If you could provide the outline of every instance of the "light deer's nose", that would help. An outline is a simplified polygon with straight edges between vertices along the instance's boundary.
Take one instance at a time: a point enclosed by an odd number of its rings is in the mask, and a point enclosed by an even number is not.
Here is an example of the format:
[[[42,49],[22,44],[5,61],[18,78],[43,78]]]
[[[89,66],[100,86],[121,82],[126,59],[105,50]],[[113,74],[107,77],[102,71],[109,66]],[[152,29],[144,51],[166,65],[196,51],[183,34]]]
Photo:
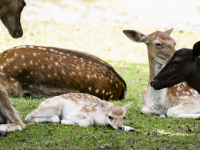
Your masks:
[[[124,127],[120,125],[117,125],[118,129],[120,130],[124,130]]]

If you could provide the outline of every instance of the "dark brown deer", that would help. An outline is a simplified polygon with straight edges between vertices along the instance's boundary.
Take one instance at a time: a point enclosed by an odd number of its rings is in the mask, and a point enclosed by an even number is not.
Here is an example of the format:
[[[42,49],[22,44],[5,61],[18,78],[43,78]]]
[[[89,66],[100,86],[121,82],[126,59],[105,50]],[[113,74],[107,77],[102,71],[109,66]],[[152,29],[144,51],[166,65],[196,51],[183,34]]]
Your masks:
[[[8,30],[10,34],[13,38],[17,38],[22,37],[23,33],[23,32],[20,21],[21,13],[23,9],[26,4],[24,0],[0,0],[0,16],[1,20],[5,26]]]
[[[123,31],[126,36],[132,40],[136,42],[142,42],[147,45],[149,62],[149,79],[147,89],[145,89],[142,95],[142,101],[144,105],[142,109],[141,108],[141,113],[146,114],[159,114],[162,116],[166,114],[168,117],[183,118],[195,118],[195,119],[199,118],[200,108],[200,96],[197,91],[190,87],[188,85],[185,81],[175,86],[169,88],[165,88],[161,90],[154,90],[150,85],[150,81],[158,74],[161,69],[166,63],[169,58],[174,54],[175,50],[175,43],[174,39],[170,37],[172,29],[164,32],[157,31],[147,35],[135,30],[125,30]],[[189,69],[185,66],[185,70]],[[176,77],[177,80],[180,77]],[[162,77],[161,80],[165,80]]]
[[[95,56],[85,53],[77,51],[71,50],[62,49],[51,47],[29,46],[20,46],[6,51],[0,54],[0,84],[10,96],[11,95],[19,97],[24,96],[30,96],[34,98],[49,97],[66,93],[88,93],[90,94],[106,100],[111,99],[123,99],[126,92],[126,84],[119,74],[114,70],[112,66]]]

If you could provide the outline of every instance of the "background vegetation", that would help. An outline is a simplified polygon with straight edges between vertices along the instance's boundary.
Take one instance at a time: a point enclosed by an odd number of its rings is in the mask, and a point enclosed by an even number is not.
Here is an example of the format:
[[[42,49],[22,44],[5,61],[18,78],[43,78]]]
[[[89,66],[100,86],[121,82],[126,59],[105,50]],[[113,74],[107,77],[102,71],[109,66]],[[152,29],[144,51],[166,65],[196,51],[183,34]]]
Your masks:
[[[84,51],[95,55],[110,63],[125,80],[128,87],[128,92],[125,100],[121,101],[111,101],[114,103],[121,106],[133,101],[134,105],[127,111],[127,118],[124,124],[138,129],[134,132],[125,132],[114,130],[110,127],[91,127],[87,128],[75,126],[69,126],[58,124],[47,123],[28,126],[21,132],[16,132],[8,133],[6,137],[0,137],[1,142],[0,149],[199,149],[200,145],[200,120],[186,119],[161,118],[156,115],[143,115],[139,113],[142,106],[141,99],[141,93],[146,88],[148,79],[148,64],[146,48],[145,44],[134,43],[122,34],[122,29],[132,29],[137,30],[145,34],[148,34],[158,30],[163,31],[174,28],[172,36],[177,42],[177,49],[184,47],[191,48],[194,43],[200,39],[200,12],[199,14],[200,0],[194,0],[189,1],[177,0],[176,3],[172,0],[165,1],[153,0],[145,0],[140,2],[133,0],[108,0],[61,0],[57,1],[51,0],[26,0],[27,5],[22,14],[22,23],[24,30],[24,36],[19,39],[12,39],[2,24],[0,24],[0,50],[3,51],[14,46],[23,45],[36,45],[53,46]],[[17,104],[16,108],[19,112],[22,119],[29,113],[38,106],[43,99],[10,98],[12,101]]]

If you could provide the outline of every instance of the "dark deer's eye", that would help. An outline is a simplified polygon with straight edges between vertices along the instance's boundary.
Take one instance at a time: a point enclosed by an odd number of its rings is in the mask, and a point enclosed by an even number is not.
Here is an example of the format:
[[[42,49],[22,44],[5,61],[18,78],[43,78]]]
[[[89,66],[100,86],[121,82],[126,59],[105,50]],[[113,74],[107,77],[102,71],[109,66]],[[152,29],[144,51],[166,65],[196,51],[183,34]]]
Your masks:
[[[174,61],[174,64],[178,64],[177,65],[181,63],[177,61]]]
[[[112,120],[113,120],[113,117],[109,116],[109,119]]]
[[[122,118],[125,120],[126,118],[127,117]]]
[[[156,46],[159,47],[163,48],[163,46],[159,43],[155,43]]]

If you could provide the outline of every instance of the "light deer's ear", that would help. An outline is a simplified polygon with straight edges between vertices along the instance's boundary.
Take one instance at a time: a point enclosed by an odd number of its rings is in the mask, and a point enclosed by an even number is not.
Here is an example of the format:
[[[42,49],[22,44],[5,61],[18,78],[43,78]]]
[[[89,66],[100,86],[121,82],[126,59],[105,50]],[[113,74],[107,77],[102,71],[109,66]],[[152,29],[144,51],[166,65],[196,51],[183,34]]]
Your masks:
[[[166,35],[170,36],[171,32],[172,34],[173,28],[170,29],[164,32]]]
[[[107,112],[107,107],[103,101],[98,98],[94,97],[96,98],[94,98],[97,104],[101,110],[105,113]]]
[[[142,42],[147,43],[148,39],[147,40],[147,36],[140,32],[135,30],[123,30],[123,33],[131,40],[137,42]]]
[[[134,102],[132,102],[128,104],[123,106],[122,108],[124,111],[125,114],[129,108],[133,103]]]
[[[200,55],[200,41],[199,41],[194,44],[192,53],[193,57],[196,57]]]

